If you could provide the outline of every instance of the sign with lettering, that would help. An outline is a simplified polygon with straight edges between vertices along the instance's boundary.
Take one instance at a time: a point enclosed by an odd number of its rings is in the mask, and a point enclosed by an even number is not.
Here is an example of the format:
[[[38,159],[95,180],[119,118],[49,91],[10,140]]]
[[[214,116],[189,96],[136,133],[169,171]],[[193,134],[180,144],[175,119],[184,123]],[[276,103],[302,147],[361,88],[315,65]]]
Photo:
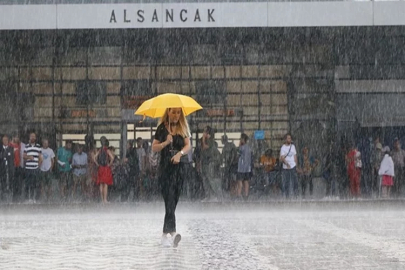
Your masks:
[[[362,26],[385,25],[405,25],[405,1],[304,1],[300,2],[294,1],[271,1],[269,2],[220,2],[168,3],[139,3],[117,4],[46,4],[42,5],[32,4],[1,5],[0,12],[0,30],[45,29],[82,29],[135,28],[186,28],[191,27],[196,28],[205,27],[294,27],[327,26]]]
[[[126,9],[128,8],[120,9],[112,9],[109,21],[110,24],[116,24],[121,23],[130,24],[135,25],[133,24],[152,23],[157,23],[161,22],[170,24],[171,23],[182,23],[193,22],[197,24],[200,23],[215,23],[214,13],[216,9],[212,8],[201,9],[197,7],[193,9],[183,7],[178,9],[170,8],[164,9],[163,12],[159,8],[149,9],[150,10],[142,9]]]
[[[125,96],[123,97],[123,101],[122,108],[125,109],[135,109],[135,110],[145,101],[153,97],[149,96]]]
[[[227,116],[235,116],[235,111],[232,109],[225,110],[223,109],[205,109],[206,114],[210,117]]]
[[[99,5],[80,4],[62,5],[58,5],[58,11],[57,22],[58,28],[65,29],[108,28],[166,28],[209,27],[254,27],[267,25],[267,3],[172,3],[154,4],[150,4],[121,4]],[[246,10],[249,10],[255,16],[249,16]]]
[[[254,136],[255,140],[264,140],[265,138],[265,134],[264,130],[257,130],[254,132]]]
[[[71,110],[71,117],[74,118],[83,118],[89,116],[87,117],[95,118],[97,115],[95,111],[93,110]]]

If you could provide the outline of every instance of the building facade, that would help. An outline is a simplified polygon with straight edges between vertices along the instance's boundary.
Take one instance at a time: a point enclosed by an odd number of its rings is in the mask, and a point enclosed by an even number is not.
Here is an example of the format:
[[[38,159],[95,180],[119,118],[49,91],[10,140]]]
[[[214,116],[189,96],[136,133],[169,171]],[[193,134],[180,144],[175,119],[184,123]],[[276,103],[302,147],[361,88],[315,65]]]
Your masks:
[[[134,115],[134,111],[146,99],[165,92],[179,93],[192,96],[203,106],[203,110],[189,117],[193,137],[198,137],[205,125],[215,127],[219,139],[222,134],[228,134],[236,143],[242,131],[253,137],[254,131],[264,131],[264,140],[253,142],[261,152],[268,147],[278,151],[286,132],[292,132],[298,146],[308,145],[319,155],[323,155],[330,143],[358,140],[378,134],[390,141],[394,136],[405,137],[401,127],[405,125],[403,100],[405,88],[405,28],[401,17],[396,15],[381,17],[381,10],[405,9],[403,4],[370,8],[370,2],[330,2],[328,7],[324,2],[298,2],[296,8],[285,2],[225,3],[201,3],[151,4],[126,3],[101,5],[97,4],[72,5],[54,0],[52,4],[36,5],[4,5],[12,18],[0,20],[0,78],[1,96],[0,133],[36,131],[59,145],[68,138],[81,142],[86,134],[92,134],[97,138],[105,134],[123,153],[125,141],[139,136],[150,139],[157,124],[156,120],[145,120]],[[47,14],[29,24],[20,21],[32,19],[20,6]],[[260,9],[264,4],[266,11],[265,17]],[[328,17],[321,14],[336,10]]]

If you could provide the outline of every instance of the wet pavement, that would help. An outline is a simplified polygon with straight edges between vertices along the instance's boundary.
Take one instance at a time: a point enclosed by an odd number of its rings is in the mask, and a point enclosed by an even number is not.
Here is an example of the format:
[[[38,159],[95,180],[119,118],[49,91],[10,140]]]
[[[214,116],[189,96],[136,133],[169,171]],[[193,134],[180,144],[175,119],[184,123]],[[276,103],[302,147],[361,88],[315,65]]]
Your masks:
[[[401,201],[291,202],[203,204],[182,201],[179,205],[177,212],[177,230],[183,237],[178,248],[161,248],[160,241],[164,210],[163,203],[113,204],[102,206],[96,204],[42,205],[0,205],[0,269],[405,269],[405,203]]]

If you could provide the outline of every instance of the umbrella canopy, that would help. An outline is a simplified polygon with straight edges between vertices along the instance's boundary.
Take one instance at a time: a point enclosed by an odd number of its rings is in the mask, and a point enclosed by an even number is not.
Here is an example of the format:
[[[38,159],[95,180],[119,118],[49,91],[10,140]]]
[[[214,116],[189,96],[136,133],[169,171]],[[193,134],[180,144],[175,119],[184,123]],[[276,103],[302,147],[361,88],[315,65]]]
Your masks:
[[[141,115],[150,117],[155,118],[163,116],[167,108],[182,108],[184,115],[186,116],[198,110],[203,108],[192,98],[188,96],[178,94],[168,93],[167,94],[163,94],[150,99],[145,101],[138,109],[135,113],[137,115]]]

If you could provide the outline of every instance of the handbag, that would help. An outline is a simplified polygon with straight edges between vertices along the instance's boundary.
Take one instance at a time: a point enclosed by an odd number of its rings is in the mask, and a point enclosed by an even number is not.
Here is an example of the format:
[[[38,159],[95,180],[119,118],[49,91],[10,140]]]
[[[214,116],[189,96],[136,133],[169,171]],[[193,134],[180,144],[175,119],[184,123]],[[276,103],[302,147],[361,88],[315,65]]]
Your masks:
[[[355,162],[355,167],[358,168],[362,168],[362,162],[360,156],[361,158],[360,152],[356,152],[355,159],[356,159]]]
[[[357,159],[355,163],[355,167],[358,168],[362,168],[362,161],[359,159]]]

